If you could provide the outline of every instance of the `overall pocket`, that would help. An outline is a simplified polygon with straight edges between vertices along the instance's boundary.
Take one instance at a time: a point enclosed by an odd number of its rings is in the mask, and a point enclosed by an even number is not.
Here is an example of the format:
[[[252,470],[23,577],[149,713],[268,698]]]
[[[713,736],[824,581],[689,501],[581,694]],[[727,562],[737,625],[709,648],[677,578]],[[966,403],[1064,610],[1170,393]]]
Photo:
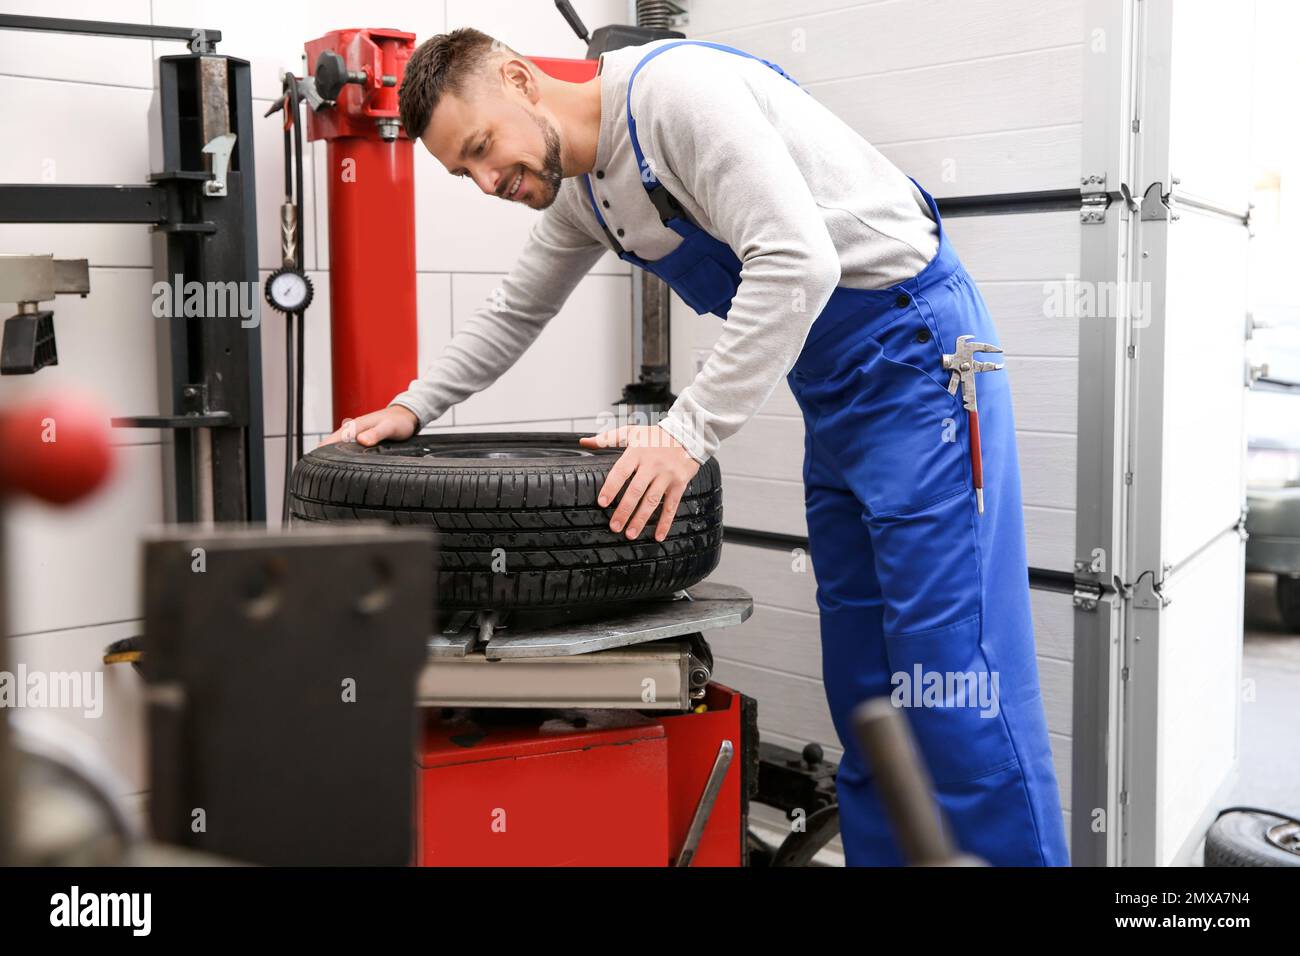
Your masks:
[[[981,616],[978,612],[952,624],[918,632],[885,635],[887,657],[891,671],[891,701],[906,713],[923,757],[937,786],[978,779],[1015,765],[1018,759],[1001,710],[1000,673],[990,670],[981,645]]]
[[[698,314],[702,315],[711,313],[724,317],[738,288],[738,283],[722,265],[712,258],[706,255],[671,279],[663,277],[684,302]]]

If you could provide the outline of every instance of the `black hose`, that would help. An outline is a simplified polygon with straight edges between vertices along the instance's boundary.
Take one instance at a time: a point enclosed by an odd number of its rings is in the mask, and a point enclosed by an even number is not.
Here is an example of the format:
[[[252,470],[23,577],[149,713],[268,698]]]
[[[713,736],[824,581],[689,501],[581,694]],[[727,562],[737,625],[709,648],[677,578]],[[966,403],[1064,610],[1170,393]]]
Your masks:
[[[282,499],[282,526],[287,527],[289,522],[289,492],[294,462],[290,453],[290,444],[294,423],[294,343],[293,314],[285,315],[286,391],[286,412],[284,462],[284,485]]]
[[[284,459],[284,487],[282,501],[282,524],[287,527],[289,520],[289,492],[294,466],[304,453],[305,363],[305,313],[300,311],[286,315],[285,361],[286,375],[286,399]],[[301,98],[296,76],[287,73],[285,80],[284,109],[286,113],[284,136],[284,178],[285,200],[296,210],[295,221],[294,254],[283,263],[303,271],[304,224],[303,203],[303,146],[300,109]]]
[[[295,264],[299,271],[303,269],[304,253],[303,160],[303,141],[301,128],[300,97],[296,76],[290,73],[287,77],[290,90],[295,166],[295,204],[297,212],[295,219],[296,236],[295,249]],[[298,376],[296,386],[296,445],[294,459],[295,464],[302,456],[304,451],[305,427],[304,409],[305,401],[305,314],[299,311],[296,315],[297,331],[297,366]],[[286,435],[286,456],[289,448]]]

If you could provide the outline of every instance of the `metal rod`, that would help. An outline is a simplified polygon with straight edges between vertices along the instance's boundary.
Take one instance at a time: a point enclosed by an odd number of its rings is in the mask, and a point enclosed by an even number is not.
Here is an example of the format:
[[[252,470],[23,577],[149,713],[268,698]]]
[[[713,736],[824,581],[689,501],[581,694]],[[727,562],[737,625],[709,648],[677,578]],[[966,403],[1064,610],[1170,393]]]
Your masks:
[[[721,788],[734,754],[734,744],[729,740],[723,740],[692,820],[676,863],[676,867],[689,867],[694,857],[713,807]]]
[[[66,33],[128,38],[171,40],[192,44],[200,37],[208,51],[223,38],[220,30],[89,20],[2,14],[0,18],[0,28],[23,31]]]
[[[1077,211],[1082,203],[1082,190],[1075,188],[1065,189],[950,197],[936,200],[942,217],[955,217],[1065,211]]]
[[[900,848],[908,865],[929,865],[947,862],[956,856],[954,848],[944,829],[939,809],[933,796],[928,776],[917,755],[910,730],[903,716],[887,698],[874,698],[861,704],[854,714],[854,722],[861,748],[871,768],[876,790],[891,822]]]
[[[805,536],[724,526],[724,543],[789,552],[798,549],[809,552],[809,539]],[[1034,589],[1072,593],[1074,587],[1074,578],[1072,572],[1034,567],[1029,567],[1028,572],[1030,586]],[[1103,585],[1103,590],[1107,590],[1109,586]]]
[[[195,492],[196,517],[199,524],[210,527],[214,522],[215,513],[212,446],[212,431],[208,428],[200,428],[195,430],[196,441]]]

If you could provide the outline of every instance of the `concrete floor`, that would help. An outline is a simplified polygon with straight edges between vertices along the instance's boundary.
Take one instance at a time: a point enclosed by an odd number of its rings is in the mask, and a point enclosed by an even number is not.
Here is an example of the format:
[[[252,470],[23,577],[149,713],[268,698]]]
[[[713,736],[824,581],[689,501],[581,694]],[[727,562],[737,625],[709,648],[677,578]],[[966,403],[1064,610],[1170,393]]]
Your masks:
[[[1247,575],[1243,679],[1254,681],[1254,701],[1242,701],[1240,778],[1229,804],[1257,806],[1300,816],[1300,634],[1284,631],[1277,612],[1271,575]]]
[[[1243,658],[1242,669],[1243,681],[1254,680],[1254,700],[1243,699],[1241,715],[1239,776],[1237,784],[1224,806],[1251,806],[1300,817],[1300,634],[1284,631],[1276,606],[1273,575],[1248,574],[1246,580]],[[1203,864],[1204,841],[1190,860],[1195,867]]]

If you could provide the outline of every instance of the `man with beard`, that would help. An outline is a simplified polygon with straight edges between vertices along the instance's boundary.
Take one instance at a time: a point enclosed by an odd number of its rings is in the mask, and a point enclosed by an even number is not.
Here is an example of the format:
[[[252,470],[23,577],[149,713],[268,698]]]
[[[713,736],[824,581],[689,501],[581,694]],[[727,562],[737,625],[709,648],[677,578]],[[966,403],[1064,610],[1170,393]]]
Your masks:
[[[402,123],[452,175],[468,177],[487,194],[544,211],[495,301],[462,323],[436,363],[386,408],[347,422],[329,441],[404,439],[511,368],[606,249],[664,279],[689,307],[727,319],[711,355],[662,420],[581,439],[585,445],[625,447],[596,498],[601,508],[616,503],[609,528],[633,540],[646,528],[663,541],[691,476],[787,380],[804,416],[807,532],[817,581],[825,690],[845,752],[837,777],[843,840],[849,864],[897,864],[899,854],[853,736],[852,711],[865,698],[890,696],[898,675],[918,675],[931,687],[992,683],[1000,696],[992,709],[945,691],[908,710],[910,720],[960,847],[992,862],[1022,865],[1067,864],[1063,823],[1039,687],[1030,614],[1020,486],[1008,384],[996,370],[980,375],[979,432],[950,385],[943,355],[957,352],[959,336],[995,346],[998,338],[982,298],[948,241],[934,199],[775,65],[721,43],[669,40],[606,52],[592,81],[571,84],[548,76],[520,54],[476,30],[462,29],[425,41],[409,60],[399,95]]]

